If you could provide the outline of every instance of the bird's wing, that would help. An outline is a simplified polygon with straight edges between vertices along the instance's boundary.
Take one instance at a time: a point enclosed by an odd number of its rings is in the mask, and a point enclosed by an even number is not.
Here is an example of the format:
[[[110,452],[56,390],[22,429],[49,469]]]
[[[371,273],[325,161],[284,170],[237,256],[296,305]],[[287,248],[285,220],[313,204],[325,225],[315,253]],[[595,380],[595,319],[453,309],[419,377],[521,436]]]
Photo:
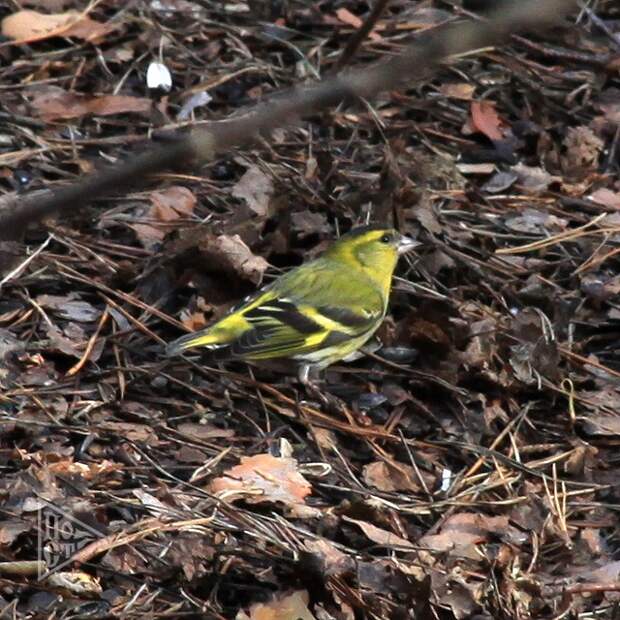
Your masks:
[[[190,347],[203,346],[210,350],[214,359],[265,359],[301,355],[357,337],[375,328],[384,311],[383,304],[376,298],[377,292],[352,285],[347,276],[342,281],[334,280],[333,270],[327,270],[319,264],[313,269],[295,273],[293,278],[287,274],[249,299],[206,330],[185,336],[171,344],[168,353],[174,353]]]
[[[275,297],[243,312],[243,318],[252,326],[231,344],[229,351],[231,356],[252,359],[265,359],[275,357],[289,357],[315,351],[326,346],[333,346],[365,333],[375,326],[379,317],[373,314],[359,313],[340,307],[327,305],[315,306],[298,304],[287,298]]]

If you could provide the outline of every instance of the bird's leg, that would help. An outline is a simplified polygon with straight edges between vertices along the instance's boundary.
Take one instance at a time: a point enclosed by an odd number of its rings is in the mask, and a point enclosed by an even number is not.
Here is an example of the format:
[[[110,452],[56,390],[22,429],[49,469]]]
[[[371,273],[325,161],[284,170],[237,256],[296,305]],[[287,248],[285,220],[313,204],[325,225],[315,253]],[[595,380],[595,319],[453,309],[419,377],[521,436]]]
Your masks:
[[[299,366],[298,372],[298,376],[299,380],[304,386],[308,387],[311,382],[310,377],[311,366],[308,364],[303,364]]]
[[[308,364],[300,365],[298,376],[300,381],[304,386],[309,394],[317,398],[324,407],[329,411],[340,414],[344,413],[348,415],[345,403],[339,398],[320,389],[316,382],[319,369],[315,366]]]
[[[319,398],[324,405],[325,403],[325,398],[315,381],[316,381],[316,369],[309,364],[304,364],[299,367],[298,374],[299,381],[306,389],[308,393],[315,397]]]

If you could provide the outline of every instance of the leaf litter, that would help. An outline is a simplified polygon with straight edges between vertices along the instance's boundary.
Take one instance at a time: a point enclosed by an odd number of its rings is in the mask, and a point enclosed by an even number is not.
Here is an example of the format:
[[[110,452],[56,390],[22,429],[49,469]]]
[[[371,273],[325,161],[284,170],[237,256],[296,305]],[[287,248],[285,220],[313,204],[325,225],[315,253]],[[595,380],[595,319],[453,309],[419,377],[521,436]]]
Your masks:
[[[110,26],[92,19],[84,13],[72,10],[63,13],[47,14],[32,10],[22,10],[5,17],[1,23],[0,30],[4,36],[14,40],[15,45],[39,42],[54,37],[63,37],[81,39],[92,42],[103,39],[112,31]]]
[[[131,617],[188,615],[259,620],[287,618],[612,618],[618,609],[620,383],[618,273],[620,267],[619,168],[620,87],[617,69],[618,6],[610,1],[593,4],[546,36],[513,37],[506,45],[456,59],[414,87],[311,117],[303,126],[262,135],[249,150],[220,157],[198,169],[184,162],[150,181],[147,190],[98,202],[98,208],[28,231],[22,242],[0,243],[0,407],[2,606],[24,617],[82,613]],[[93,168],[148,148],[147,138],[173,141],[180,121],[221,122],[288,85],[331,71],[345,39],[360,29],[367,15],[365,2],[214,3],[156,2],[122,8],[106,0],[81,13],[73,2],[23,3],[37,12],[5,14],[0,129],[0,182],[4,195],[60,185]],[[337,415],[306,399],[284,367],[205,366],[197,358],[169,361],[162,357],[163,344],[189,328],[197,330],[282,270],[320,253],[338,233],[367,221],[392,222],[425,242],[424,250],[399,266],[389,311],[375,350],[353,363],[329,368],[325,388],[345,401],[348,415]],[[405,36],[434,30],[479,3],[443,3],[441,8],[395,2],[381,15],[351,62],[376,61],[400,49]],[[37,582],[41,510],[47,501],[77,519],[85,545],[56,579]],[[155,65],[165,66],[174,79],[166,89],[148,89],[147,73]]]

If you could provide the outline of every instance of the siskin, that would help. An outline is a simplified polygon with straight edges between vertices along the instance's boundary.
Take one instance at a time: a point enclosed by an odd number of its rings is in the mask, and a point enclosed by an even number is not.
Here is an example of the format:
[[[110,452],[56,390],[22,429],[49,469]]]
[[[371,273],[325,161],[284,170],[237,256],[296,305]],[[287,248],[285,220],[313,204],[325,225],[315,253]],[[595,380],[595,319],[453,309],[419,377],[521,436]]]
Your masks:
[[[299,378],[302,383],[310,385],[310,374],[323,369],[337,361],[350,359],[371,337],[380,325],[386,313],[393,274],[399,256],[419,246],[418,242],[391,229],[365,227],[355,229],[343,236],[318,258],[291,270],[246,299],[222,318],[206,329],[183,336],[167,346],[166,355],[174,355],[196,346],[208,350],[208,358],[214,361],[243,360],[252,362],[280,358],[292,359],[299,364]]]

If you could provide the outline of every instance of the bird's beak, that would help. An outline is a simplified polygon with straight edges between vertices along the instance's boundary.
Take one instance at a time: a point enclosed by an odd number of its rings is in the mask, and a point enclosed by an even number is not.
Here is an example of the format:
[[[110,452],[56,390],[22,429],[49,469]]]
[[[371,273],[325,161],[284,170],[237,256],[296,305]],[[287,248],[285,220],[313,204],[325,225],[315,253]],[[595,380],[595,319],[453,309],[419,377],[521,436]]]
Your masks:
[[[398,242],[397,249],[398,254],[401,255],[407,253],[423,244],[409,237],[402,235]]]

